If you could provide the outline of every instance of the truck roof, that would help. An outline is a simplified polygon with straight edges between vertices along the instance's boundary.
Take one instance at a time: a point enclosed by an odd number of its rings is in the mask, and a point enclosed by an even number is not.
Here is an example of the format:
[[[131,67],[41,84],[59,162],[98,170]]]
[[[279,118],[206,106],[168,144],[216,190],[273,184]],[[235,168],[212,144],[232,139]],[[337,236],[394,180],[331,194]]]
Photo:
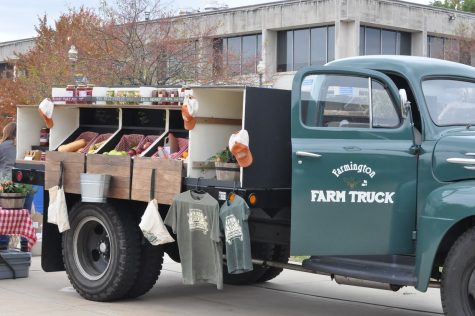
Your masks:
[[[408,78],[417,79],[421,79],[427,76],[436,76],[444,75],[470,77],[475,78],[475,68],[470,66],[454,62],[439,59],[413,56],[385,55],[376,55],[372,56],[362,56],[345,58],[330,62],[326,65],[333,66],[353,67],[375,70],[385,72],[399,73]]]

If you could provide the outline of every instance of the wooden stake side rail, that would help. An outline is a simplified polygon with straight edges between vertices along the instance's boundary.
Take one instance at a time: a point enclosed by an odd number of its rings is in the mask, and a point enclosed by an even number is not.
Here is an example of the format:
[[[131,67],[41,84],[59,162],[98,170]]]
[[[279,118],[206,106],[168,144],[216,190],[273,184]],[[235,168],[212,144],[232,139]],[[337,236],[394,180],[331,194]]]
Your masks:
[[[45,189],[48,189],[59,184],[60,172],[60,162],[64,161],[64,191],[70,193],[80,194],[80,174],[85,172],[85,154],[81,153],[65,153],[54,151],[46,152],[45,175]]]
[[[183,172],[183,163],[181,160],[165,159],[154,159],[146,157],[136,157],[132,159],[128,156],[111,156],[96,154],[87,155],[80,153],[64,153],[53,151],[47,153],[45,171],[45,190],[58,185],[60,173],[60,162],[64,161],[64,189],[66,193],[71,193],[80,194],[80,174],[84,172],[111,175],[111,180],[109,190],[108,197],[120,199],[129,199],[147,202],[150,200],[151,181],[152,169],[156,170],[154,199],[157,199],[158,203],[170,205],[174,196],[181,192]]]
[[[108,197],[120,199],[130,199],[131,167],[131,157],[127,156],[112,156],[97,154],[87,155],[86,170],[87,173],[107,174],[111,175],[111,179],[110,184]]]
[[[156,159],[136,157],[133,162],[133,169],[131,195],[131,200],[146,201],[150,201],[151,180],[152,174],[152,170],[156,169],[155,184],[155,191],[153,195],[159,204],[165,204],[170,205],[174,196],[181,192],[183,164],[181,160],[167,159]]]

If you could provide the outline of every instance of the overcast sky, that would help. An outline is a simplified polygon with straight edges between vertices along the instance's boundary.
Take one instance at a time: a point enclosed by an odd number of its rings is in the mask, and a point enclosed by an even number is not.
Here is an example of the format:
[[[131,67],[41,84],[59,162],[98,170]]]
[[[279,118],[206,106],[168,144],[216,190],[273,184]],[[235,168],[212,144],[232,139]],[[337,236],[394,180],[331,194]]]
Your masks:
[[[0,42],[8,41],[32,37],[36,35],[34,26],[38,24],[38,17],[46,14],[49,20],[53,21],[59,17],[61,13],[67,12],[68,8],[74,7],[78,7],[82,5],[92,8],[98,7],[100,0],[81,0],[77,1],[69,0],[0,0],[0,11],[2,15],[0,19]],[[168,5],[169,9],[176,10],[183,8],[202,9],[209,0],[162,0],[162,3]],[[230,7],[235,7],[270,2],[274,2],[270,0],[224,0],[219,3],[225,3]],[[424,4],[428,4],[430,0],[412,0],[408,2],[414,2]]]

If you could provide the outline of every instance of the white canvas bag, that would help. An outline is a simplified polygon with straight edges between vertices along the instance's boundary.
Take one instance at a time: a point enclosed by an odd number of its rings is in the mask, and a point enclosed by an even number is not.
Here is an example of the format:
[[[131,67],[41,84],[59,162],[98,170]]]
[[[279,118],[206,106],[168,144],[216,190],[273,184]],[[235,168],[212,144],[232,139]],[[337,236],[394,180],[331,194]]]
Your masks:
[[[143,233],[145,238],[153,245],[155,246],[167,243],[174,242],[174,240],[171,236],[166,228],[160,215],[158,211],[158,204],[156,199],[154,199],[149,202],[147,207],[141,219],[139,226]]]
[[[155,174],[156,170],[152,168],[151,180],[150,197],[151,201],[149,202],[145,211],[141,219],[139,226],[144,236],[151,244],[155,246],[167,243],[174,242],[174,240],[169,233],[163,222],[163,221],[159,213],[157,200],[154,198],[155,184]]]
[[[63,164],[61,161],[60,166],[60,177],[59,184],[49,189],[49,201],[47,222],[52,224],[56,224],[60,233],[70,229],[67,207],[65,195],[63,187]]]

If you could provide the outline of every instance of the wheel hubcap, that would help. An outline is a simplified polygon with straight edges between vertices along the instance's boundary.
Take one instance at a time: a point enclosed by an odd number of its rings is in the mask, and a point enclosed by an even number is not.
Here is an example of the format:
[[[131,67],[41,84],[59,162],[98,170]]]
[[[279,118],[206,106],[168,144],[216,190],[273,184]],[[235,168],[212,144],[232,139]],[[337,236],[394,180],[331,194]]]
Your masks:
[[[475,313],[475,269],[473,269],[470,276],[468,283],[468,302],[471,312],[473,316]]]
[[[111,252],[113,252],[109,238],[110,235],[104,223],[98,218],[90,216],[81,220],[76,229],[73,236],[74,257],[75,263],[80,273],[88,280],[98,280],[106,273],[111,263]]]

